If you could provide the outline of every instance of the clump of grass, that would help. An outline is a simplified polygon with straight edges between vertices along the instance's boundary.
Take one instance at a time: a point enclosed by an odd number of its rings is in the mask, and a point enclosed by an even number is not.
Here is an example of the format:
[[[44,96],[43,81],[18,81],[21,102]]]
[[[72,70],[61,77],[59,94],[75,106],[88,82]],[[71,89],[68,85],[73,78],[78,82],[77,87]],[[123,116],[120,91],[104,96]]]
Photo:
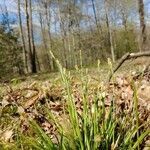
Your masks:
[[[49,111],[48,113],[50,117],[54,122],[57,127],[59,135],[59,141],[56,145],[52,141],[42,130],[36,123],[32,124],[36,133],[37,133],[39,141],[30,139],[30,144],[36,149],[61,149],[66,150],[70,149],[91,150],[95,150],[100,149],[105,150],[110,149],[112,150],[117,149],[121,150],[132,149],[139,149],[140,145],[145,137],[150,133],[150,129],[142,133],[139,133],[140,128],[144,126],[144,125],[139,126],[138,121],[138,104],[137,106],[138,101],[136,89],[134,86],[134,96],[133,101],[134,105],[132,113],[132,118],[128,118],[128,116],[124,115],[120,117],[116,117],[115,108],[116,110],[115,100],[112,96],[111,106],[108,108],[106,108],[105,103],[105,97],[99,88],[95,93],[93,103],[91,106],[89,103],[88,94],[88,83],[89,81],[87,71],[83,73],[82,69],[78,70],[82,81],[82,90],[81,88],[83,106],[83,110],[81,114],[79,114],[77,109],[75,105],[75,98],[73,94],[71,83],[71,78],[70,73],[65,70],[60,64],[59,61],[55,59],[59,69],[65,89],[65,93],[67,108],[67,112],[69,122],[70,122],[69,126],[71,134],[65,131],[66,130],[63,124],[60,124],[56,118]],[[82,61],[81,64],[82,66]]]
[[[83,107],[82,113],[79,113],[76,107],[75,102],[75,98],[73,94],[73,91],[71,83],[71,78],[70,73],[65,70],[61,65],[57,59],[52,55],[56,62],[60,72],[63,84],[65,88],[64,97],[65,95],[65,103],[67,107],[67,112],[65,109],[64,113],[68,116],[66,120],[66,124],[61,124],[57,118],[49,111],[51,110],[46,110],[49,120],[53,122],[57,129],[57,142],[54,142],[42,129],[35,121],[31,121],[31,127],[34,132],[34,137],[30,136],[26,136],[20,135],[18,142],[18,147],[22,149],[50,150],[54,150],[58,149],[65,150],[77,150],[75,149],[84,150],[99,150],[97,149],[106,150],[127,150],[140,149],[140,146],[143,140],[150,132],[150,129],[143,132],[139,132],[140,130],[145,124],[139,126],[138,119],[138,102],[137,93],[134,85],[133,110],[130,119],[127,115],[123,114],[119,116],[116,116],[116,105],[114,97],[112,97],[111,104],[109,107],[105,107],[105,102],[106,98],[102,90],[99,88],[94,92],[92,105],[90,104],[88,94],[89,96],[89,83],[88,70],[83,71],[82,68],[77,70],[79,73],[82,82],[81,95]],[[67,122],[68,124],[67,129],[66,126]],[[82,61],[81,64],[82,67]]]

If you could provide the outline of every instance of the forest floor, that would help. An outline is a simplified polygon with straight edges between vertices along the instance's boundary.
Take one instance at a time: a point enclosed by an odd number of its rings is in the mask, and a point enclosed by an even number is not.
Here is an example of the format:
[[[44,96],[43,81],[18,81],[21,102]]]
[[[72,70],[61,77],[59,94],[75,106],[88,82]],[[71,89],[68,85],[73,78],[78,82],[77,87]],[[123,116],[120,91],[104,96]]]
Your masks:
[[[39,73],[31,75],[23,76],[18,76],[14,77],[8,76],[9,77],[2,79],[4,80],[0,80],[0,93],[2,93],[6,91],[5,89],[6,85],[12,86],[14,88],[21,87],[31,83],[36,82],[40,83],[41,82],[50,81],[54,83],[55,81],[60,82],[61,82],[61,77],[59,72],[54,72],[50,73]],[[123,65],[117,72],[114,76],[126,76],[129,74],[133,74],[131,73],[142,71],[143,66],[147,63],[147,60],[144,59],[144,61],[142,60],[130,61],[124,64]],[[88,68],[88,73],[92,78],[94,80],[98,80],[103,82],[107,82],[109,73],[110,71],[108,64],[102,64],[99,69],[96,67],[92,67]],[[78,72],[75,70],[70,70],[72,77],[78,77]],[[86,69],[87,68],[83,68],[84,72]]]
[[[112,95],[116,100],[116,113],[118,116],[120,112],[126,112],[130,116],[132,111],[133,99],[137,96],[133,94],[137,92],[138,102],[138,119],[139,127],[141,124],[145,124],[143,130],[144,131],[150,129],[150,87],[150,74],[144,74],[137,78],[134,78],[136,74],[142,71],[146,61],[137,61],[130,61],[125,63],[117,72],[111,82],[108,83],[109,67],[108,65],[104,65],[99,68],[93,68],[78,70],[71,70],[70,73],[66,73],[67,75],[58,72],[54,73],[37,74],[29,76],[23,77],[19,77],[0,83],[0,117],[1,115],[0,124],[0,145],[7,145],[11,144],[15,141],[14,137],[17,129],[23,133],[28,134],[29,126],[28,122],[31,118],[35,120],[44,131],[48,135],[52,138],[54,143],[57,143],[57,138],[56,127],[48,122],[43,109],[46,107],[51,111],[54,116],[56,116],[61,124],[66,124],[63,119],[69,118],[63,115],[64,107],[63,101],[67,100],[68,93],[66,93],[66,85],[68,83],[74,97],[76,110],[81,116],[83,109],[83,95],[82,91],[86,85],[88,90],[86,94],[90,104],[88,105],[92,106],[95,93],[100,93],[106,98],[105,103],[106,107],[111,107],[111,101]],[[150,137],[146,136],[142,143],[142,146],[145,147],[150,144]],[[17,125],[19,128],[15,129]]]

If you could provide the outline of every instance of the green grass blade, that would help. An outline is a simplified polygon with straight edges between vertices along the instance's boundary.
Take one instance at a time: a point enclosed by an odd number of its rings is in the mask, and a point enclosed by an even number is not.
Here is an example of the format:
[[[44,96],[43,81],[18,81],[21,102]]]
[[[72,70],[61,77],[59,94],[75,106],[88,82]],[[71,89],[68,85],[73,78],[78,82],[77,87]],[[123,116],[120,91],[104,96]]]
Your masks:
[[[150,130],[148,130],[146,131],[140,135],[136,142],[134,144],[132,148],[133,150],[137,148],[141,143],[145,137],[149,134],[150,134]]]

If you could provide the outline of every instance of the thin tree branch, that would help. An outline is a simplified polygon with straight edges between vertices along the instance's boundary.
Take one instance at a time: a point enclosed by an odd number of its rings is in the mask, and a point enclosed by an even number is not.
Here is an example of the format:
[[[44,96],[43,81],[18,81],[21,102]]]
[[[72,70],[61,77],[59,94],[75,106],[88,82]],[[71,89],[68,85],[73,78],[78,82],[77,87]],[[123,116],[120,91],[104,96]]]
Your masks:
[[[123,56],[118,63],[111,73],[109,74],[108,81],[110,81],[115,72],[120,68],[125,61],[133,58],[144,57],[142,56],[150,57],[150,51],[145,51],[145,52],[131,53],[127,53],[124,55]]]

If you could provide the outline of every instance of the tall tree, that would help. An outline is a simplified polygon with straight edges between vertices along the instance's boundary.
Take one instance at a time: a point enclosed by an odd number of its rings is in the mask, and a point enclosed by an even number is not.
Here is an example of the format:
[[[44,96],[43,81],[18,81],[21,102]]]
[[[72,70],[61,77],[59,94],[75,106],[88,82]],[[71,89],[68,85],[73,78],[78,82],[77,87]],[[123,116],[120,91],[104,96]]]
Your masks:
[[[32,55],[32,73],[36,73],[37,72],[36,61],[37,57],[35,45],[34,40],[33,26],[32,15],[32,2],[33,1],[29,0],[29,18],[30,32],[31,41]]]
[[[112,34],[112,30],[111,29],[109,16],[108,11],[108,0],[105,0],[104,3],[105,10],[106,22],[108,33],[109,43],[111,51],[112,59],[113,62],[115,62],[115,57],[113,43]]]
[[[31,71],[31,73],[33,69],[31,68],[33,68],[32,65],[32,51],[31,44],[30,31],[29,18],[28,5],[28,0],[25,0],[25,10],[26,20],[27,34],[27,38],[28,52],[28,61],[29,59],[28,63],[29,67],[29,71]]]
[[[139,13],[140,21],[140,25],[141,33],[140,38],[141,36],[140,41],[140,51],[144,51],[146,47],[145,48],[146,44],[147,37],[146,32],[146,28],[145,17],[144,8],[144,4],[143,0],[138,0]]]
[[[27,52],[26,48],[24,35],[23,32],[22,22],[21,13],[20,0],[18,0],[18,16],[19,22],[20,36],[22,44],[23,54],[24,60],[24,64],[25,72],[28,72],[27,58]]]
[[[98,30],[99,31],[100,29],[100,34],[102,34],[102,29],[101,25],[98,20],[96,10],[95,4],[94,0],[91,0],[92,4],[93,14],[94,12],[95,23]]]
[[[67,67],[68,69],[67,55],[67,32],[65,28],[65,22],[62,15],[61,10],[62,3],[61,0],[57,0],[58,6],[58,15],[59,21],[60,31],[61,33],[60,34],[63,45],[63,53],[62,51],[63,55],[62,53],[63,60],[63,63],[66,69]]]
[[[31,0],[27,1],[29,0],[25,0],[25,9],[26,19],[27,33],[28,47],[29,51],[28,55],[29,54],[30,71],[33,73],[36,73],[37,72],[36,63],[36,54],[33,36],[32,20],[32,11],[31,4]]]
[[[51,16],[50,11],[51,5],[51,1],[47,0],[46,1],[44,6],[46,18],[46,22],[48,34],[49,42],[49,47],[52,52],[53,47],[52,44],[51,27]],[[50,55],[50,68],[52,72],[54,69],[54,62],[52,57]],[[49,53],[47,49],[47,55],[49,58]]]

